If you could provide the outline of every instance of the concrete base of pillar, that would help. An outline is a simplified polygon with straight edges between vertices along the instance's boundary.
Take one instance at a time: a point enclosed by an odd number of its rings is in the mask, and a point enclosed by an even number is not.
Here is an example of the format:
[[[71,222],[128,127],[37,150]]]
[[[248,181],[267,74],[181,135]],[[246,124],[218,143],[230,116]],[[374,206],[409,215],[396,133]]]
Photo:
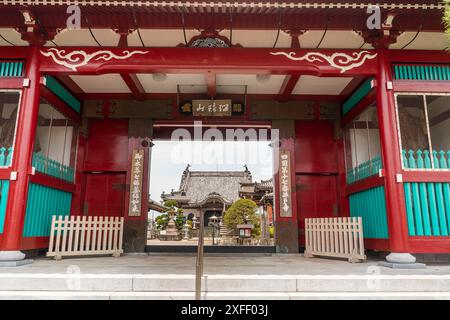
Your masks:
[[[31,264],[35,261],[31,259],[23,259],[25,260],[11,261],[0,261],[0,268],[3,267],[16,267]]]
[[[384,261],[377,264],[380,266],[382,266],[394,269],[426,269],[426,265],[422,263],[409,263],[405,264],[397,263],[392,263]]]
[[[33,260],[29,259],[25,259],[25,254],[20,251],[0,251],[0,267],[15,267],[33,263]]]
[[[412,255],[408,253],[397,253],[393,252],[386,256],[386,261],[380,262],[378,265],[395,269],[422,269],[426,268],[426,265],[422,263],[416,263],[416,258]]]
[[[25,258],[25,254],[20,251],[0,251],[0,262],[9,261],[17,261],[24,260]]]
[[[409,253],[397,253],[393,252],[386,256],[386,261],[392,263],[407,264],[411,264],[416,262],[416,258],[412,255]]]

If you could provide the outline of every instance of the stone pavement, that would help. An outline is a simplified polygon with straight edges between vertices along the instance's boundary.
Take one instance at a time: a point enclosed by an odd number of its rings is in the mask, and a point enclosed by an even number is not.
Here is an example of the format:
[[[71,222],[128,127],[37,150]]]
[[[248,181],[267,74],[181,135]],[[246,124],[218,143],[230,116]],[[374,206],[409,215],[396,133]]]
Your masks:
[[[396,270],[377,266],[377,261],[370,261],[363,263],[351,264],[346,261],[316,258],[307,259],[298,254],[292,255],[277,254],[264,256],[230,255],[205,255],[205,262],[203,284],[204,298],[209,299],[399,299],[450,299],[450,265],[428,265],[426,269],[410,270]],[[36,259],[33,264],[14,268],[0,268],[0,299],[193,299],[194,293],[195,255],[130,255],[118,258],[108,257],[82,258],[66,258],[60,261],[56,261],[45,258]]]
[[[204,273],[212,275],[369,275],[379,272],[384,275],[420,275],[424,274],[433,275],[450,275],[450,264],[428,264],[426,269],[410,270],[396,270],[377,266],[377,260],[369,260],[364,263],[358,263],[352,264],[343,259],[304,258],[301,254],[270,254],[266,255],[254,254],[205,254]],[[67,268],[76,266],[80,268],[81,273],[90,274],[188,274],[195,275],[196,254],[151,255],[143,254],[141,255],[127,255],[117,258],[108,256],[100,257],[66,258],[58,261],[48,258],[41,258],[35,259],[33,264],[19,267],[7,268],[9,267],[0,268],[0,274],[11,273],[67,273]],[[376,266],[377,271],[373,270]]]

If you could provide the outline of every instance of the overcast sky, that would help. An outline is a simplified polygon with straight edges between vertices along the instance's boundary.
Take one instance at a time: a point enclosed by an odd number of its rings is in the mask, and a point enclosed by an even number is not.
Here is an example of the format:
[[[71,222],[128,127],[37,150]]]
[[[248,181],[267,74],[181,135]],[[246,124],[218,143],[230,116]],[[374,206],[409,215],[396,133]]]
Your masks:
[[[191,164],[190,171],[243,171],[245,163],[251,172],[253,177],[253,181],[259,181],[271,178],[273,165],[272,150],[268,141],[255,142],[236,142],[232,141],[220,142],[216,142],[186,141],[182,142],[174,141],[154,141],[155,145],[152,147],[150,181],[150,195],[153,200],[160,201],[160,196],[163,191],[170,193],[171,189],[178,190],[182,173],[188,164]]]

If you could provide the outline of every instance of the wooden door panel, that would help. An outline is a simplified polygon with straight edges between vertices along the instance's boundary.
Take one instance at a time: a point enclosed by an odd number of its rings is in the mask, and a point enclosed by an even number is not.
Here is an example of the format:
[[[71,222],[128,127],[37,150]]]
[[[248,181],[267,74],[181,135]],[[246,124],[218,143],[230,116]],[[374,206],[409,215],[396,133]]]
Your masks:
[[[298,219],[300,231],[300,243],[304,245],[304,218],[318,218],[333,217],[338,215],[338,203],[337,180],[337,175],[301,174],[296,176],[297,190],[297,197]]]
[[[93,174],[87,174],[86,192],[85,203],[85,212],[90,216],[101,216],[120,217],[124,215],[125,187],[126,177],[126,173],[105,173]]]

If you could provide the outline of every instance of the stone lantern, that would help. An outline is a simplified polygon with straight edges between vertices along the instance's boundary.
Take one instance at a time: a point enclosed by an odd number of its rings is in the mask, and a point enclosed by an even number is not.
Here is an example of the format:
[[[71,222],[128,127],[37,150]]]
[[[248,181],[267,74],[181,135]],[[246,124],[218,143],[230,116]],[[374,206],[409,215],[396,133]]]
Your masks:
[[[190,229],[190,225],[186,222],[183,226],[182,231],[184,236],[183,237],[183,241],[188,241],[190,237],[189,233]]]
[[[215,242],[215,229],[219,227],[219,219],[215,214],[209,218],[209,223],[208,223],[212,228],[212,243],[214,246]]]
[[[199,220],[195,215],[192,220],[193,222],[193,229],[196,230],[198,225]]]

